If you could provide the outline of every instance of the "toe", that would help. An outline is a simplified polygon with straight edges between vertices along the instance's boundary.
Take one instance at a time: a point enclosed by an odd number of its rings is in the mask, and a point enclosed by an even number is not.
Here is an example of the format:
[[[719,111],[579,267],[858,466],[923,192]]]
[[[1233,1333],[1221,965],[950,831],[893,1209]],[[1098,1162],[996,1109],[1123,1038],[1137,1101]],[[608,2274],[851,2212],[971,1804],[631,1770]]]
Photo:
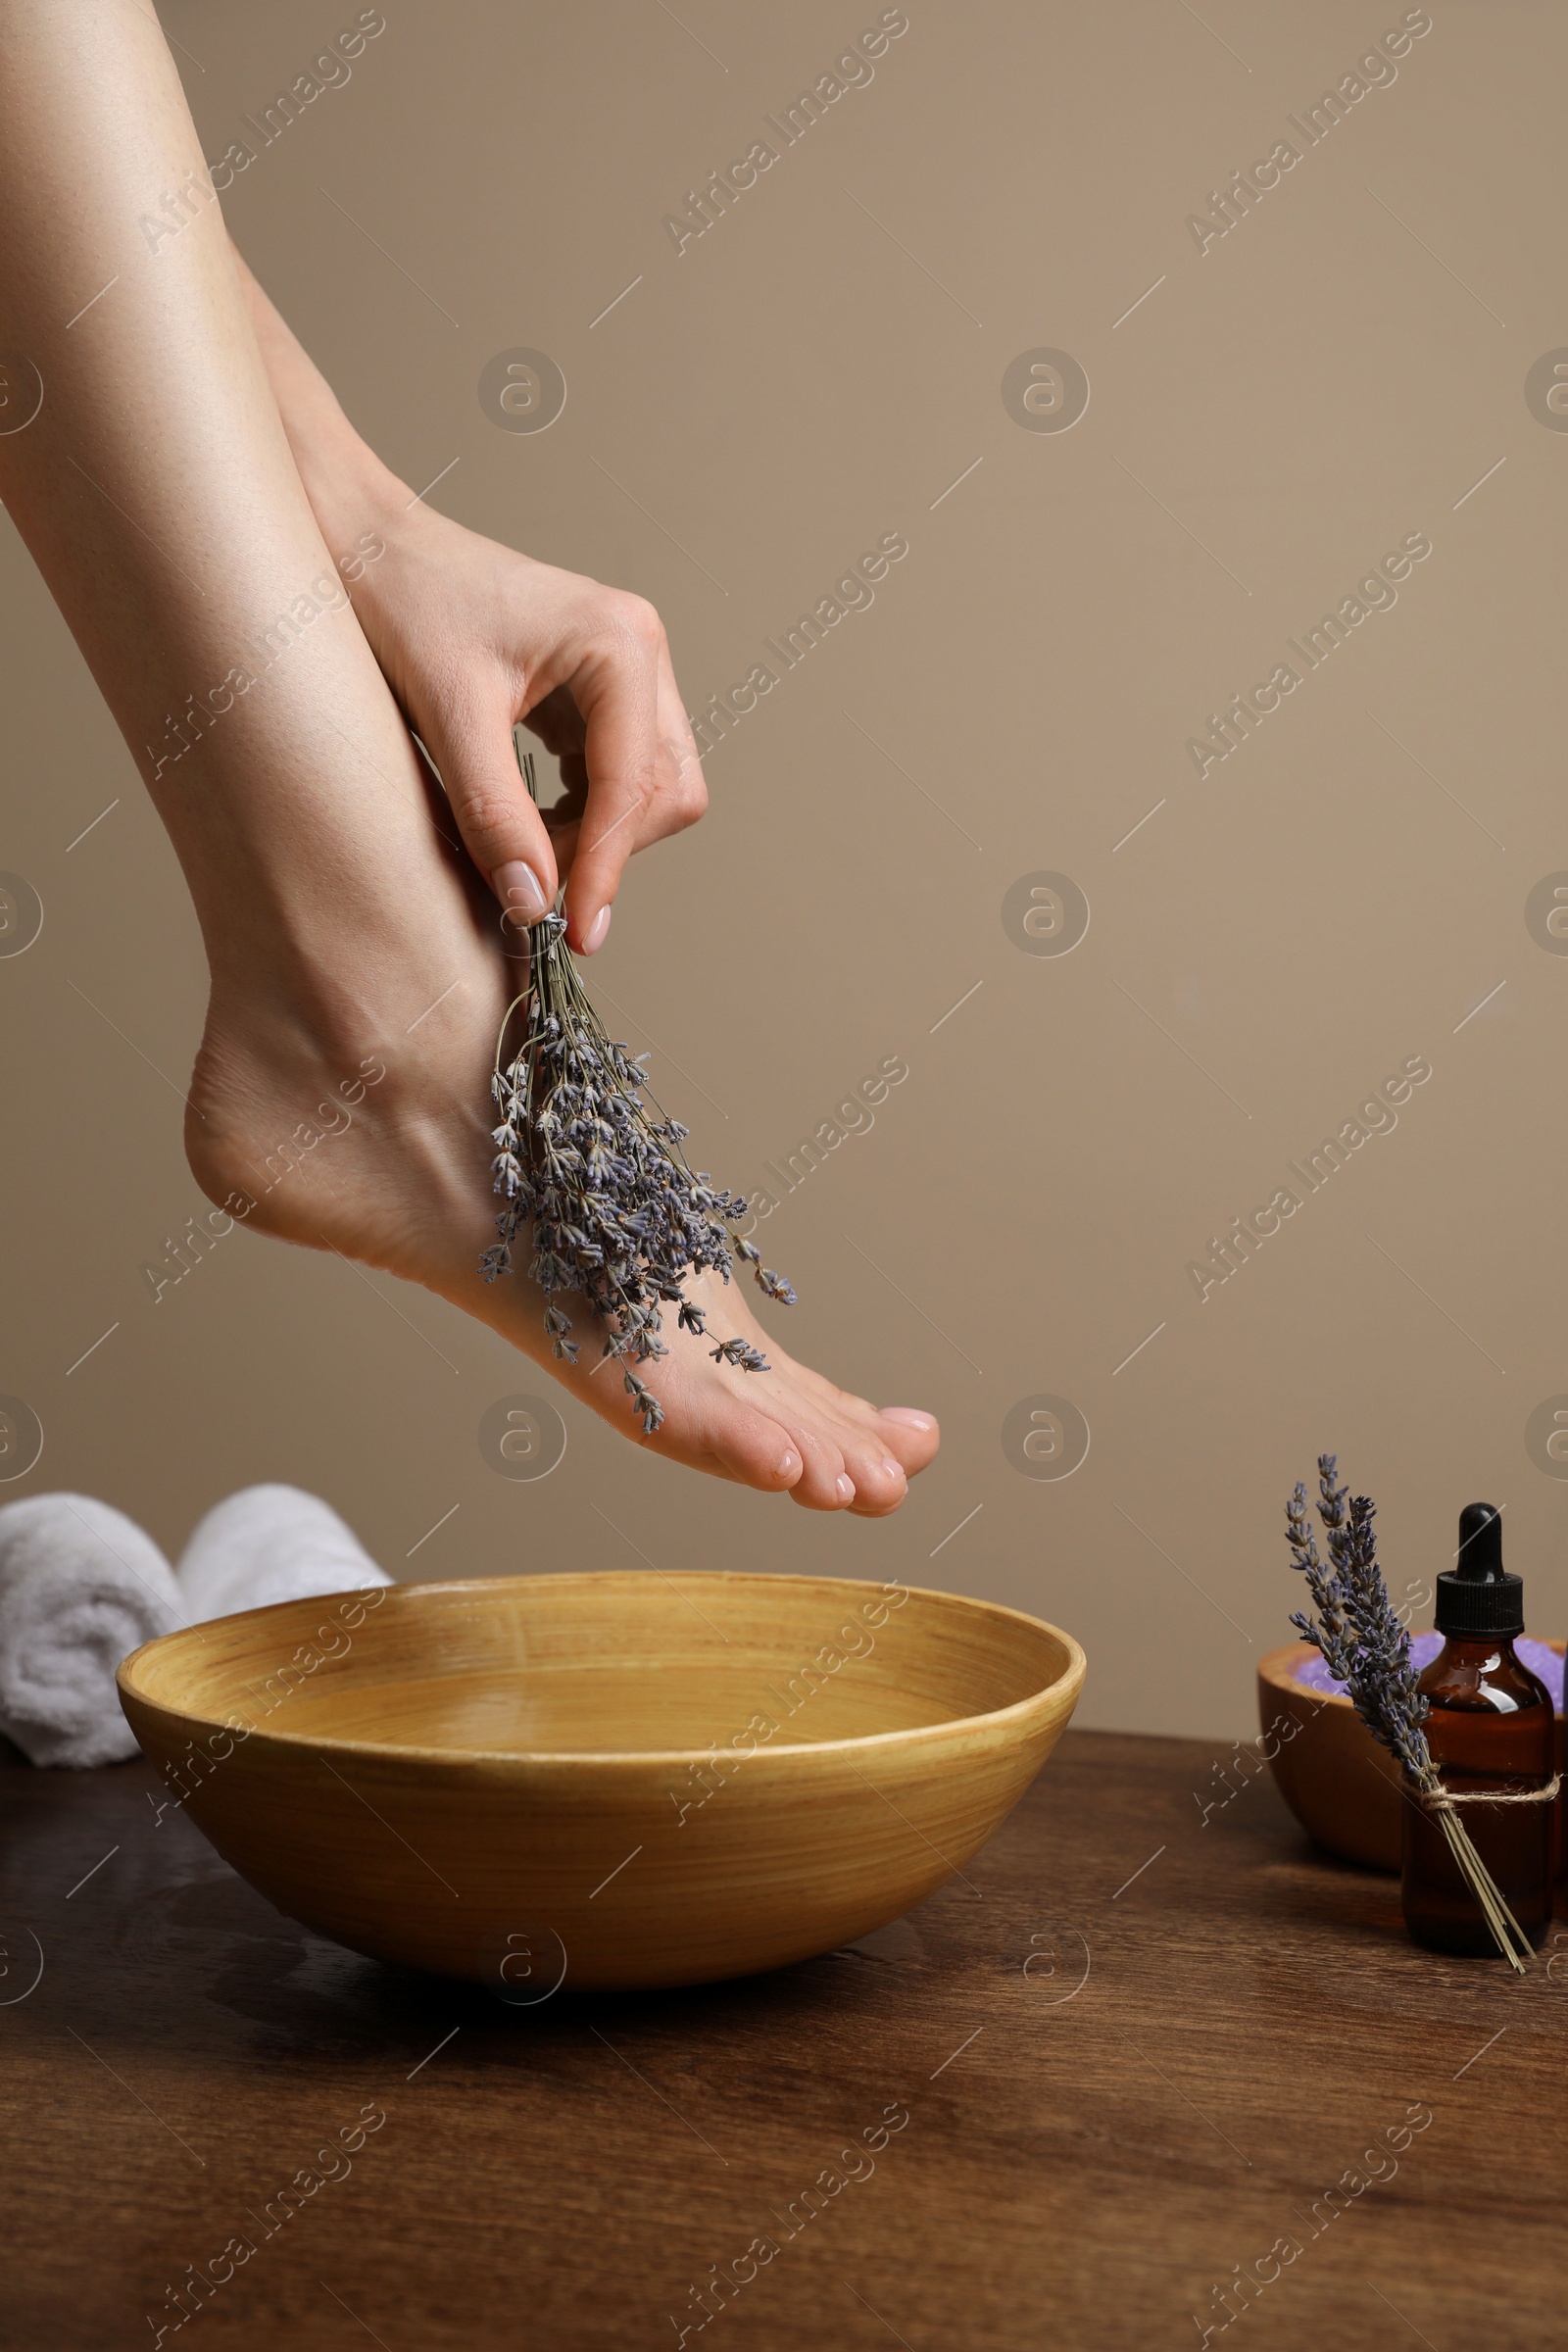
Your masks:
[[[896,1510],[905,1499],[907,1492],[907,1481],[903,1464],[889,1452],[873,1444],[868,1446],[852,1442],[844,1447],[846,1468],[855,1486],[857,1499],[849,1506],[857,1515],[881,1516]]]
[[[934,1416],[914,1408],[896,1406],[882,1408],[876,1413],[877,1434],[889,1454],[897,1459],[907,1476],[912,1476],[925,1467],[935,1455],[940,1446],[940,1428]]]
[[[792,1499],[808,1508],[834,1512],[854,1506],[857,1491],[841,1449],[818,1432],[792,1427],[790,1431],[805,1464],[800,1479],[791,1489]]]
[[[748,1486],[769,1493],[793,1491],[804,1476],[801,1451],[788,1431],[769,1416],[738,1402],[705,1429],[706,1448],[727,1475]]]

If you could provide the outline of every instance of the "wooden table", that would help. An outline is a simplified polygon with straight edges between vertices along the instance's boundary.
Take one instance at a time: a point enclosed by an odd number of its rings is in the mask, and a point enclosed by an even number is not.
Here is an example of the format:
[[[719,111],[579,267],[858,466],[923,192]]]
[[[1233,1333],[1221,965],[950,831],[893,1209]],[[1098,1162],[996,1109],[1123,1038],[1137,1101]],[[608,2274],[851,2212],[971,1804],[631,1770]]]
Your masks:
[[[92,1774],[0,1770],[4,2209],[0,2284],[6,2352],[69,2352],[189,2340],[167,2290],[213,2265],[199,2340],[287,2352],[677,2345],[838,2352],[1031,2352],[1232,2342],[1257,2347],[1509,2352],[1564,2342],[1567,2252],[1568,1947],[1520,1983],[1497,1964],[1436,1960],[1404,1940],[1395,1882],[1339,1867],[1309,1849],[1263,1779],[1201,1819],[1225,1756],[1207,1743],[1073,1733],[991,1846],[919,1912],[849,1949],[770,1978],[655,1996],[555,1996],[531,2008],[356,1958],[282,1918],[220,1863],[181,1814],[155,1824],[143,1763]]]

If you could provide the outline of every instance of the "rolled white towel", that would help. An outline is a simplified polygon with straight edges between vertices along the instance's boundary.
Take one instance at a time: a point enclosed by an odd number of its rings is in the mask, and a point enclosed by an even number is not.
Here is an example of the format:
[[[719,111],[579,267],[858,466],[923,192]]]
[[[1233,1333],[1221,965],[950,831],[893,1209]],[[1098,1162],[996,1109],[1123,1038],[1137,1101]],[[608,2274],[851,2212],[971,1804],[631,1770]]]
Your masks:
[[[346,1523],[322,1499],[284,1484],[263,1484],[243,1490],[215,1506],[198,1524],[180,1559],[176,1578],[187,1615],[195,1622],[294,1598],[332,1594],[357,1587],[389,1585],[393,1580],[371,1560]]]
[[[138,1744],[121,1709],[115,1683],[116,1667],[131,1650],[186,1622],[173,1573],[161,1550],[139,1527],[110,1505],[82,1495],[56,1494],[0,1505],[0,1730],[38,1766],[89,1767],[126,1760],[138,1753]]]

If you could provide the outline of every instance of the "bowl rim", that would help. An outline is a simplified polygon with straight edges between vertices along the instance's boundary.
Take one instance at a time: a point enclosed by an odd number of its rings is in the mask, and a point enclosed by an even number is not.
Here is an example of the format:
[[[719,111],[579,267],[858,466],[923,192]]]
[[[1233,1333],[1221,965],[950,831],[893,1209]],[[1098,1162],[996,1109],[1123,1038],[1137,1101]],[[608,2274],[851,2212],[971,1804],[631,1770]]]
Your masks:
[[[1262,1654],[1257,1661],[1258,1679],[1276,1689],[1285,1688],[1324,1703],[1353,1710],[1353,1703],[1345,1691],[1326,1691],[1298,1679],[1292,1662],[1302,1663],[1316,1653],[1313,1645],[1300,1639],[1278,1646]]]
[[[769,1741],[749,1752],[773,1757],[792,1755],[830,1759],[848,1750],[872,1751],[891,1743],[930,1744],[962,1732],[1000,1729],[1022,1722],[1048,1699],[1064,1702],[1069,1716],[1081,1693],[1087,1670],[1087,1654],[1075,1638],[1052,1622],[1004,1604],[933,1588],[896,1583],[894,1590],[995,1619],[1006,1619],[1052,1636],[1067,1652],[1065,1668],[1054,1681],[1004,1707],[887,1732],[812,1741]],[[634,1749],[436,1748],[411,1742],[342,1738],[255,1726],[246,1735],[292,1748],[367,1759],[415,1760],[425,1767],[465,1770],[480,1764],[516,1768],[605,1766],[631,1769],[679,1765],[712,1755],[712,1745]],[[127,1696],[150,1710],[218,1731],[229,1731],[229,1719],[171,1704],[140,1687],[138,1669],[152,1654],[236,1618],[259,1619],[300,1608],[302,1599],[319,1607],[342,1595],[302,1596],[179,1628],[140,1645],[122,1661],[115,1675],[122,1705]],[[493,1593],[498,1588],[671,1583],[666,1571],[616,1569],[498,1577],[478,1577],[344,1589],[346,1593],[379,1590],[411,1599],[453,1592]],[[827,1588],[836,1592],[886,1596],[887,1581],[728,1569],[684,1571],[709,1583]]]

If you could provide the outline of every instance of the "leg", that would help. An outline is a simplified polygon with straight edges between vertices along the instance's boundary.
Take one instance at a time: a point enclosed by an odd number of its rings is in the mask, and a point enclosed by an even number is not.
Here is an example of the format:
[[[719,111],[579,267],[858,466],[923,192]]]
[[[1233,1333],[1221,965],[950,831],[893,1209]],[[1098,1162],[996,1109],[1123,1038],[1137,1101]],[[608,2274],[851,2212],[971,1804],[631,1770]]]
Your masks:
[[[500,1015],[516,984],[490,895],[461,849],[362,632],[298,477],[262,367],[216,201],[197,200],[206,173],[176,76],[154,22],[133,1],[61,0],[0,17],[0,346],[26,353],[46,387],[42,410],[26,429],[0,437],[0,487],[135,757],[182,862],[208,949],[213,990],[185,1131],[192,1167],[212,1199],[254,1199],[248,1221],[285,1239],[336,1250],[427,1285],[544,1360],[538,1293],[516,1278],[487,1289],[475,1269],[492,1232],[487,1080]],[[758,1329],[734,1289],[709,1302],[715,1335],[762,1338],[776,1371],[751,1377],[711,1363],[702,1343],[676,1336],[653,1382],[668,1417],[653,1450],[818,1507],[888,1511],[936,1446],[929,1416],[877,1411],[787,1360]],[[638,1424],[588,1363],[564,1382],[628,1437]],[[151,241],[138,224],[183,187],[190,217],[178,236]],[[319,1151],[303,1144],[352,1107],[352,1122]],[[387,1071],[356,1103],[365,1064]]]

